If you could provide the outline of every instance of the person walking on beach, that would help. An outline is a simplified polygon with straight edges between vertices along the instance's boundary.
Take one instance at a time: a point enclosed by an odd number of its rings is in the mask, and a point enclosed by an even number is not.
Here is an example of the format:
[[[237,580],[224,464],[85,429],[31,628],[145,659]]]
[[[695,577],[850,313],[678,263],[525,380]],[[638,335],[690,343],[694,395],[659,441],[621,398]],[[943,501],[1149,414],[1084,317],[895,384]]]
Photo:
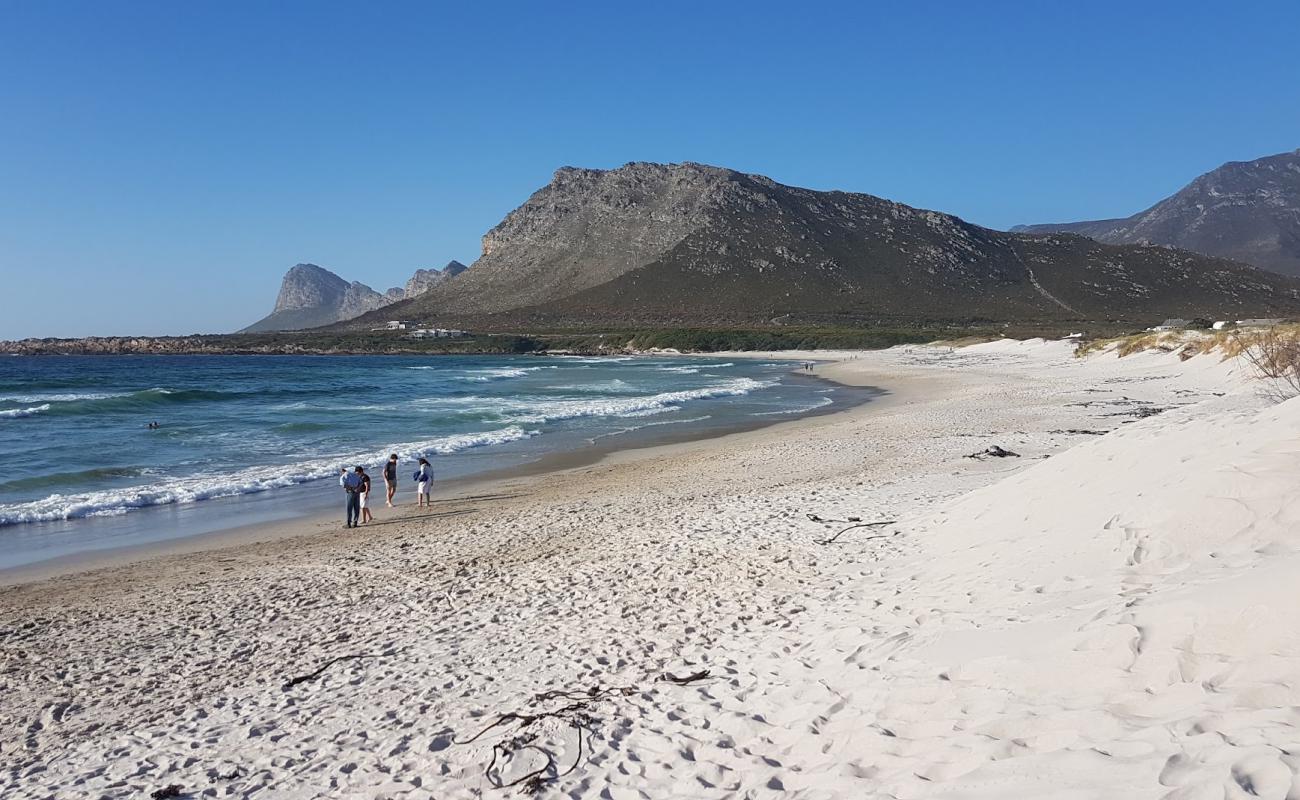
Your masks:
[[[433,477],[430,462],[422,456],[419,460],[419,468],[414,476],[417,486],[417,507],[427,507],[429,504],[428,493]]]
[[[387,507],[394,507],[393,499],[397,488],[397,477],[398,457],[395,453],[390,456],[383,469],[383,477],[385,482],[387,495],[386,500]]]
[[[357,467],[355,471],[349,472],[344,468],[340,478],[340,483],[346,494],[346,528],[352,528],[357,526],[360,513],[360,494],[363,484],[361,467]]]
[[[371,479],[362,466],[357,466],[357,472],[361,475],[362,485],[359,497],[359,507],[361,516],[360,523],[367,523],[373,520],[371,512],[368,506],[368,499],[371,488]]]

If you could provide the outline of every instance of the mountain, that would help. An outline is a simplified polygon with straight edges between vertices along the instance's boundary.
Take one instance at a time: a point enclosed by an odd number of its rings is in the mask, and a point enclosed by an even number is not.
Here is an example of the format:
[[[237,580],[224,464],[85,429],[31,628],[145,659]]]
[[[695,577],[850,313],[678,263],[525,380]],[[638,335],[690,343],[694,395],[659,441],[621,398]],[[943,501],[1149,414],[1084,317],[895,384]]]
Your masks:
[[[458,261],[452,260],[440,270],[432,269],[417,269],[413,275],[407,282],[401,295],[406,298],[413,298],[423,293],[429,289],[464,272],[468,268]]]
[[[1230,162],[1197,178],[1180,191],[1144,211],[1127,218],[1082,222],[1017,226],[1013,232],[1073,232],[1107,243],[1138,243],[1164,245],[1248,263],[1261,268],[1288,275],[1300,275],[1300,150],[1243,162]]]
[[[313,264],[299,264],[291,268],[284,276],[273,312],[240,332],[259,332],[307,329],[346,321],[414,296],[465,271],[466,267],[457,261],[452,261],[442,270],[418,269],[404,288],[392,287],[382,294],[359,282],[349,282],[330,271]]]
[[[812,190],[782,185],[768,178],[705,165],[632,163],[615,170],[565,168],[483,237],[482,255],[465,274],[395,306],[390,314],[486,330],[548,325],[585,327],[614,325],[663,326],[789,323],[857,323],[887,320],[987,320],[1112,319],[1141,321],[1171,316],[1278,316],[1300,314],[1300,283],[1233,262],[1165,248],[1109,245],[1070,234],[1033,235],[989,230],[946,214],[914,208],[865,194]]]
[[[330,271],[313,264],[298,264],[290,269],[283,278],[280,291],[271,314],[240,332],[258,332],[312,328],[348,320],[401,299],[405,294],[399,289],[389,290],[389,295],[382,294],[359,282],[349,282]]]

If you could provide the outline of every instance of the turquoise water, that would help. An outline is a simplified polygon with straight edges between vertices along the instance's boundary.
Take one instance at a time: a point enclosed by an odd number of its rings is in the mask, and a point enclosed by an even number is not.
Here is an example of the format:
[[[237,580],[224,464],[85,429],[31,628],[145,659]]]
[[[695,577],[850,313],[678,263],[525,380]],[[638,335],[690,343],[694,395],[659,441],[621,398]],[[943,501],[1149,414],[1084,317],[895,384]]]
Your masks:
[[[0,365],[0,568],[91,549],[176,537],[230,525],[320,511],[338,499],[329,492],[340,468],[364,464],[379,483],[380,467],[390,452],[400,455],[400,486],[409,492],[416,457],[429,457],[440,480],[526,463],[553,452],[634,441],[648,432],[691,435],[812,412],[832,405],[845,390],[794,376],[789,363],[680,357],[116,356],[112,357],[7,357]]]

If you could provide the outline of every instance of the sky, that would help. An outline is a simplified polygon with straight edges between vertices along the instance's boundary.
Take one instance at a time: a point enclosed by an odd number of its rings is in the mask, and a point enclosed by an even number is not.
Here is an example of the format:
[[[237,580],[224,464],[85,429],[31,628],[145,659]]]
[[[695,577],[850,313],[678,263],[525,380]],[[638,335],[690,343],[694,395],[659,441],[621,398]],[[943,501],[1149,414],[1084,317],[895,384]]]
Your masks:
[[[414,269],[476,259],[481,236],[565,165],[612,168],[630,161],[696,161],[764,174],[791,185],[865,192],[953,214],[989,227],[1130,215],[1217,165],[1300,148],[1300,2],[845,2],[317,2],[0,0],[0,337],[177,334],[232,331],[270,313],[284,271],[299,261],[315,263],[381,290],[402,284]]]

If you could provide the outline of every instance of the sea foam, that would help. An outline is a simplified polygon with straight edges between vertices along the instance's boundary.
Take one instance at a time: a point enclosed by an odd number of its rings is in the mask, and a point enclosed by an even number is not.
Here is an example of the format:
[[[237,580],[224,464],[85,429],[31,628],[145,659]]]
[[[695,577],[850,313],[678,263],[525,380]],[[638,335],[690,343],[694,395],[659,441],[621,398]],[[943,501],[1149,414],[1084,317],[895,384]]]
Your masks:
[[[316,461],[254,467],[237,473],[192,475],[164,479],[152,484],[76,494],[53,494],[41,500],[4,505],[0,505],[0,525],[115,515],[150,506],[195,502],[208,499],[254,493],[336,476],[340,470],[360,464],[380,464],[392,453],[397,453],[403,461],[410,461],[420,456],[453,454],[471,449],[525,439],[537,435],[538,431],[512,426],[498,430],[448,436],[420,442],[395,444],[372,452],[323,458]]]
[[[0,419],[16,419],[34,416],[49,411],[51,406],[48,402],[37,406],[16,409],[0,410]]]
[[[576,400],[549,400],[533,398],[513,402],[514,410],[507,413],[507,418],[520,423],[537,424],[586,417],[636,417],[678,410],[682,404],[690,401],[744,395],[756,390],[774,385],[775,381],[766,382],[747,378],[738,378],[722,384],[695,389],[641,396]]]
[[[466,375],[454,376],[455,380],[471,382],[485,382],[522,377],[530,373],[545,369],[556,369],[556,366],[534,366],[532,367],[508,367],[471,370]]]

